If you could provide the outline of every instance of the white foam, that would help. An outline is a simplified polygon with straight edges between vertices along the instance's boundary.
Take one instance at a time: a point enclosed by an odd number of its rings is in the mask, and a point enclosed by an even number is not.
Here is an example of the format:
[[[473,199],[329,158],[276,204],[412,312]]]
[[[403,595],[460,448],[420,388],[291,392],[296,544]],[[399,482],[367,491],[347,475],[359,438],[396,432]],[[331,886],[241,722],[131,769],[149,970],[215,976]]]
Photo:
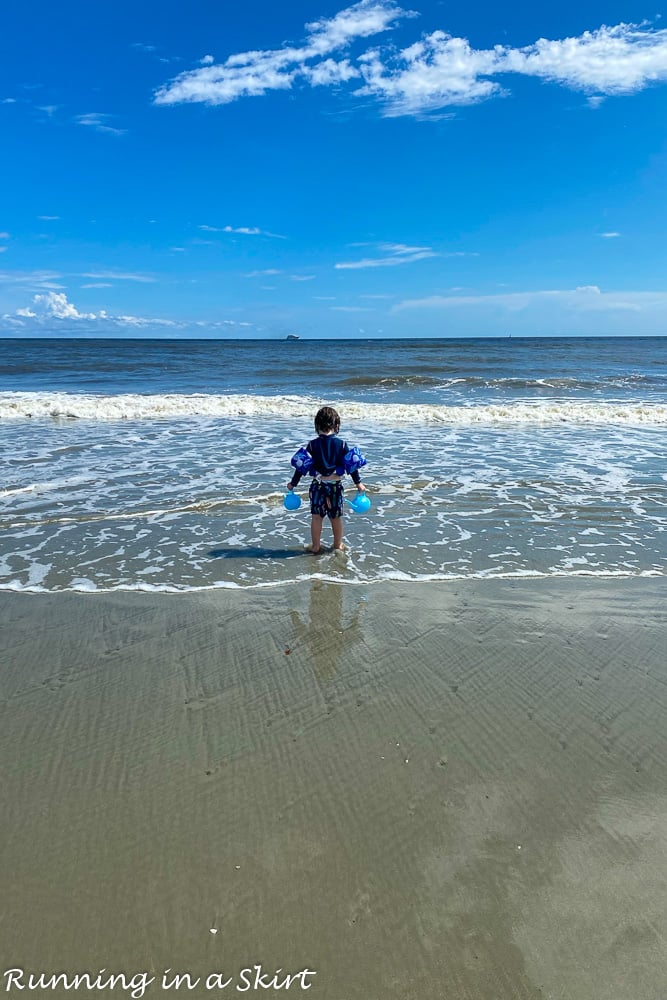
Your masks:
[[[28,586],[42,589],[41,586],[50,572],[53,565],[36,562],[32,562],[29,567],[28,582]]]
[[[76,578],[67,586],[52,588],[22,583],[16,579],[0,584],[0,590],[25,593],[66,592],[83,592],[92,594],[140,592],[163,593],[195,593],[214,590],[256,590],[273,589],[316,580],[350,586],[370,586],[387,582],[416,583],[435,583],[462,582],[468,580],[485,580],[558,579],[576,577],[603,579],[667,578],[667,572],[660,568],[636,572],[629,568],[614,570],[576,570],[568,571],[558,568],[547,572],[527,569],[511,571],[486,570],[468,573],[423,573],[412,575],[399,570],[388,571],[373,578],[359,577],[344,577],[334,574],[320,572],[301,574],[290,580],[259,581],[241,584],[235,581],[225,580],[197,586],[189,585],[135,583],[99,586],[86,578]]]
[[[33,484],[23,487],[0,489],[0,498],[18,495],[24,493],[33,493],[37,488],[36,484]]]
[[[299,515],[285,515],[282,500],[290,456],[312,425],[313,402],[298,400],[305,417],[295,419],[288,410],[268,419],[196,417],[196,400],[223,401],[229,397],[172,397],[194,404],[191,418],[118,420],[0,420],[0,434],[11,458],[9,488],[17,492],[1,499],[0,581],[12,589],[131,589],[135,585],[174,592],[221,586],[276,586],[323,570],[366,583],[380,579],[460,579],[539,571],[607,570],[629,576],[663,568],[667,514],[662,448],[665,426],[570,425],[490,423],[493,408],[464,408],[464,413],[485,413],[490,422],[456,426],[416,421],[431,406],[398,407],[415,421],[374,423],[373,414],[391,415],[397,408],[354,403],[359,421],[344,420],[344,433],[363,448],[369,460],[368,484],[373,496],[372,519],[346,519],[347,542],[358,551],[343,567],[288,558],[309,533],[307,503]],[[254,405],[271,406],[294,397],[248,397]],[[31,561],[53,564],[49,573],[30,578]],[[578,534],[594,528],[603,549]],[[111,408],[117,397],[69,397],[68,401],[103,399]],[[538,414],[544,408],[525,401],[517,405]],[[600,409],[595,403],[577,411],[595,415]],[[564,564],[584,556],[588,564]]]
[[[134,394],[102,395],[27,392],[23,393],[0,393],[0,421],[41,419],[102,421],[153,420],[200,417],[228,418],[277,417],[310,420],[320,401],[313,398],[292,396],[185,394],[143,395]],[[614,402],[562,400],[519,400],[508,403],[461,406],[447,406],[432,404],[387,404],[339,400],[336,404],[344,420],[383,424],[442,424],[446,425],[507,424],[624,424],[657,426],[667,424],[667,405],[645,402],[628,404]]]

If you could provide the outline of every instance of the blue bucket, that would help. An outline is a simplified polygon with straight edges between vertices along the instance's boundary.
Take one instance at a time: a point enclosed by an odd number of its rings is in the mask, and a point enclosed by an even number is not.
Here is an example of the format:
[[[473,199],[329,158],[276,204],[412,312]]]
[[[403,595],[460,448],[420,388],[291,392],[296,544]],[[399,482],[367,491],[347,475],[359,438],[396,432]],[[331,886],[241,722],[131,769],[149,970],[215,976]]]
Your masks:
[[[365,513],[371,508],[371,498],[365,493],[358,493],[354,500],[347,500],[347,502],[355,513]]]

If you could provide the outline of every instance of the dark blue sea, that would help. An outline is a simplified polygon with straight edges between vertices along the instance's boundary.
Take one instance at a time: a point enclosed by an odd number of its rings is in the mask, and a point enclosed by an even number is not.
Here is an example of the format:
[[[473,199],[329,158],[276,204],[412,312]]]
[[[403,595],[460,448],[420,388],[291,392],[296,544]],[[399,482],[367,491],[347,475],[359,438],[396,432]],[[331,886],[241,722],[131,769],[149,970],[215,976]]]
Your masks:
[[[292,341],[54,340],[0,340],[0,439],[5,459],[0,495],[0,588],[22,590],[184,589],[273,586],[313,577],[351,583],[501,577],[665,575],[667,508],[667,338]],[[342,418],[341,436],[360,447],[369,461],[363,476],[373,503],[369,514],[346,516],[347,555],[308,555],[309,507],[289,514],[282,505],[292,454],[313,435],[312,416],[323,402],[337,406]]]

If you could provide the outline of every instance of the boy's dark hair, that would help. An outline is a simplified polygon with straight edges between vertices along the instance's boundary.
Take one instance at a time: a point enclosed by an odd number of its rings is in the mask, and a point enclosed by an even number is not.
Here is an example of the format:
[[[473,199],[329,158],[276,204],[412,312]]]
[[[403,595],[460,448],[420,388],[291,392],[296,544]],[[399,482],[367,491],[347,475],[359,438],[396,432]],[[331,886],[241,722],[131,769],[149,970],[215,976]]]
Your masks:
[[[331,431],[337,433],[340,428],[340,417],[337,411],[333,407],[325,406],[319,409],[315,417],[314,422],[315,428],[318,433],[327,433]]]

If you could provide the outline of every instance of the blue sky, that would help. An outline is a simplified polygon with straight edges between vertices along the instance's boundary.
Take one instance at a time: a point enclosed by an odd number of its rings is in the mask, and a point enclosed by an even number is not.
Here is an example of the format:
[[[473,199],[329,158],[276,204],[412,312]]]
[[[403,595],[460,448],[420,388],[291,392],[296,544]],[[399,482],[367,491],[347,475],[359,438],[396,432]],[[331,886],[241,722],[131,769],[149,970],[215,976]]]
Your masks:
[[[667,28],[658,9],[637,0],[557,4],[367,0],[352,5],[330,0],[246,0],[242,5],[206,0],[101,4],[6,3],[0,17],[0,124],[3,142],[0,217],[0,333],[5,336],[50,335],[283,337],[291,331],[305,337],[662,334],[667,330]]]

